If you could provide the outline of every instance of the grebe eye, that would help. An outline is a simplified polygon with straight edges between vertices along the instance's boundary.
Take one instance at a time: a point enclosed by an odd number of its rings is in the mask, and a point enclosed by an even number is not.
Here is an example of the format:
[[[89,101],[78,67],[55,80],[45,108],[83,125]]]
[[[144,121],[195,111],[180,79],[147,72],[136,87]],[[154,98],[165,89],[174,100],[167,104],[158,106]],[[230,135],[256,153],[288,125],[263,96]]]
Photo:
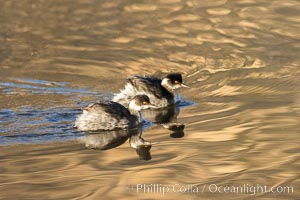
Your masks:
[[[149,103],[147,101],[143,101],[143,105],[147,105]]]
[[[179,81],[177,80],[174,81],[175,84],[179,84]]]

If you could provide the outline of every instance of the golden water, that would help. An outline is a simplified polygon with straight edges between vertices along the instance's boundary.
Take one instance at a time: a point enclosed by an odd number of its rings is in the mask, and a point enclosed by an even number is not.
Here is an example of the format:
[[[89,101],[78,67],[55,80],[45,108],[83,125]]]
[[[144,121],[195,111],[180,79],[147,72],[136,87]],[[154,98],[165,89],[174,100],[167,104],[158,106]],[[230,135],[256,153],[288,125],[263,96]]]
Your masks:
[[[96,1],[73,0],[57,1],[3,0],[0,4],[0,166],[0,199],[251,199],[255,197],[262,199],[295,199],[300,196],[299,166],[300,84],[300,2],[295,0],[284,1],[254,0],[233,1],[221,0],[202,0],[110,1],[106,0]],[[154,143],[151,149],[151,160],[141,160],[127,142],[117,147],[106,151],[86,149],[82,139],[83,135],[72,128],[72,124],[81,107],[99,99],[108,99],[124,85],[126,77],[133,74],[163,74],[174,71],[183,73],[185,83],[192,88],[179,90],[183,99],[196,103],[191,106],[181,108],[177,121],[185,124],[184,135],[178,138],[171,137],[171,132],[157,124],[143,131],[143,139]],[[254,196],[249,193],[213,193],[208,187],[214,184],[219,186],[262,185],[279,187],[292,186],[294,192],[270,193],[258,193]],[[198,192],[169,192],[164,194],[157,192],[136,192],[138,184],[186,185],[191,184],[199,188]]]

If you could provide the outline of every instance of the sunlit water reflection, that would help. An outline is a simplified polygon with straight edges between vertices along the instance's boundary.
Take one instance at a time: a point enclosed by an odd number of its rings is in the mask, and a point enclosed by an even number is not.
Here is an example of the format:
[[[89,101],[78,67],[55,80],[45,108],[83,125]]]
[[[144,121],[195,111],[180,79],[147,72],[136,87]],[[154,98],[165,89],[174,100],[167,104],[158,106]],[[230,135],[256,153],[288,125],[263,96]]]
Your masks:
[[[294,185],[294,194],[255,194],[261,199],[296,199],[299,195],[299,150],[300,84],[299,79],[300,25],[300,2],[295,0],[285,1],[231,1],[223,0],[209,1],[181,0],[157,1],[52,1],[2,1],[0,9],[0,73],[0,133],[1,163],[0,196],[4,199],[88,199],[117,199],[137,198],[142,199],[162,198],[161,194],[127,192],[126,186],[141,183],[186,184],[193,183],[200,187],[206,184],[232,185],[251,184],[265,184],[269,186]],[[179,90],[184,103],[179,110],[170,110],[162,114],[166,118],[148,113],[148,117],[155,122],[147,127],[142,133],[132,134],[125,133],[123,140],[107,150],[85,148],[86,143],[103,146],[105,141],[115,141],[115,136],[99,135],[94,137],[80,132],[73,128],[73,124],[82,107],[92,102],[109,99],[124,85],[126,76],[137,74],[155,74],[161,77],[170,72],[183,72],[184,82],[192,88]],[[251,199],[251,194],[212,194],[207,189],[204,193],[190,194],[167,193],[163,198],[170,199]],[[149,151],[137,151],[132,144],[143,139],[151,144]],[[160,119],[170,118],[167,122]],[[136,138],[129,140],[132,135]]]

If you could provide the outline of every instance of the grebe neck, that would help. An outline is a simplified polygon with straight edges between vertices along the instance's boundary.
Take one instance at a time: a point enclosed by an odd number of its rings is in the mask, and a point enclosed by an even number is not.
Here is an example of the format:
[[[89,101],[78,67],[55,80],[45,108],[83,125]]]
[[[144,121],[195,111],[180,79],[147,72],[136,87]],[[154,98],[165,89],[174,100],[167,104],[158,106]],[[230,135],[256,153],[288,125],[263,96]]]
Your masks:
[[[131,101],[129,104],[129,111],[131,115],[137,116],[138,120],[139,123],[143,121],[141,110],[141,107],[137,105],[136,105],[135,101]]]
[[[173,95],[175,95],[174,92],[174,90],[171,86],[169,82],[170,80],[166,78],[164,78],[161,83],[162,88],[163,87]]]

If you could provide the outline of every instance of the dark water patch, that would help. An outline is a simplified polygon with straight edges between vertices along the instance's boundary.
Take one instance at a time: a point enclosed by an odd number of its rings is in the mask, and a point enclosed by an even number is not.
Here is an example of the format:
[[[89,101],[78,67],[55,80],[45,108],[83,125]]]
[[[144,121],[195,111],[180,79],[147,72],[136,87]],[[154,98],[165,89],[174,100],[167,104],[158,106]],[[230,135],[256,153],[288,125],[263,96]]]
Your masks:
[[[9,89],[3,90],[4,94],[17,94],[23,92],[25,92],[35,94],[45,94],[43,95],[52,94],[63,94],[68,95],[76,93],[81,94],[87,94],[94,95],[98,93],[94,92],[88,91],[85,89],[75,89],[71,88],[55,87],[46,87],[31,85],[20,84],[12,82],[2,82],[1,84],[0,82],[0,86],[9,87],[11,88]]]
[[[254,196],[264,199],[297,199],[300,195],[296,187],[299,183],[299,101],[299,10],[299,1],[265,0],[230,1],[224,0],[182,1],[178,0],[133,2],[127,0],[75,1],[71,0],[53,1],[10,0],[1,2],[0,35],[1,44],[0,65],[0,157],[4,159],[0,166],[1,175],[0,186],[1,198],[8,199],[81,199],[85,197],[92,199],[159,199],[163,196],[158,193],[153,194],[129,193],[125,191],[127,185],[141,183],[160,183],[165,184],[196,183],[200,186],[210,183],[221,185],[258,184],[276,186],[283,183],[294,186],[294,194],[258,194]],[[85,149],[85,145],[78,142],[79,137],[88,136],[73,129],[72,125],[82,106],[104,99],[111,99],[110,95],[123,87],[126,77],[136,74],[163,74],[171,72],[182,72],[186,84],[191,87],[177,91],[185,100],[197,103],[190,106],[159,113],[143,112],[156,122],[142,133],[142,137],[135,137],[131,144],[144,140],[152,142],[151,151],[137,151],[130,146],[129,139],[120,145],[105,151]],[[212,194],[207,191],[196,195],[172,193],[165,194],[165,199],[245,199],[254,197],[249,194]],[[178,122],[185,129],[174,133]],[[100,145],[105,139],[97,136]],[[140,155],[144,155],[146,160],[140,160]],[[74,138],[74,141],[64,141]]]
[[[39,129],[39,130],[44,133],[26,133],[24,132],[19,134],[9,135],[0,135],[0,145],[4,145],[23,144],[37,144],[42,143],[57,142],[61,142],[69,140],[73,140],[83,135],[82,134],[82,133],[76,131],[69,128],[55,127],[57,126],[53,127],[49,126],[49,127]]]
[[[182,100],[180,101],[179,101],[178,105],[181,109],[182,108],[195,105],[195,102],[188,100]]]
[[[73,124],[77,116],[80,112],[80,110],[76,109],[58,108],[38,109],[30,107],[23,107],[18,110],[14,111],[8,110],[1,110],[0,122],[1,126],[0,130],[1,134],[0,144],[4,145],[8,144],[29,143],[51,142],[55,141],[64,140],[63,141],[76,138],[82,135],[74,129]],[[14,120],[7,120],[8,117]]]

